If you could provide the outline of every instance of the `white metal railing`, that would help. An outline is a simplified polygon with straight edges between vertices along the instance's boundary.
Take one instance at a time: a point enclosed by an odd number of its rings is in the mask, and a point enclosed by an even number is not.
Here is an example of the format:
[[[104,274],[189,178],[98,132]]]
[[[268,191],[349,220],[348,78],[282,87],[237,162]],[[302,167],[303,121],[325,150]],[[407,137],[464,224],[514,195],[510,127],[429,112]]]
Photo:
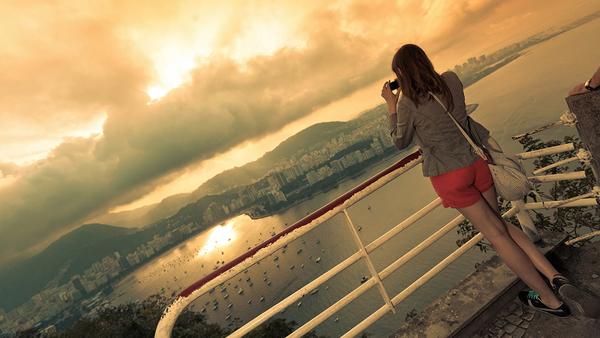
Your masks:
[[[365,245],[360,238],[347,210],[351,206],[397,177],[412,169],[422,162],[422,155],[417,151],[372,177],[347,193],[289,227],[281,233],[251,250],[184,290],[171,305],[166,308],[156,328],[155,338],[168,338],[180,313],[195,300],[232,277],[269,256],[289,243],[305,235],[339,213],[343,213],[358,250],[354,253],[321,275],[254,318],[233,332],[227,337],[241,337],[249,332],[362,258],[366,263],[372,277],[291,333],[288,337],[299,337],[307,333],[372,287],[377,286],[384,305],[348,331],[342,337],[354,337],[390,311],[395,312],[395,306],[405,299],[483,238],[480,232],[396,295],[390,296],[382,281],[388,276],[450,231],[463,221],[464,217],[460,214],[416,246],[379,272],[375,268],[369,255],[370,253],[439,206],[441,202],[438,197],[373,241]],[[527,203],[520,201],[512,201],[512,207],[501,216],[505,218],[516,215],[524,231],[535,241],[539,237],[527,210],[538,209],[591,206],[596,205],[600,189],[596,187],[592,192],[563,201],[550,201]],[[572,143],[517,154],[520,159],[527,159],[575,150]],[[585,171],[553,175],[532,176],[531,179],[537,182],[544,182],[585,178]]]

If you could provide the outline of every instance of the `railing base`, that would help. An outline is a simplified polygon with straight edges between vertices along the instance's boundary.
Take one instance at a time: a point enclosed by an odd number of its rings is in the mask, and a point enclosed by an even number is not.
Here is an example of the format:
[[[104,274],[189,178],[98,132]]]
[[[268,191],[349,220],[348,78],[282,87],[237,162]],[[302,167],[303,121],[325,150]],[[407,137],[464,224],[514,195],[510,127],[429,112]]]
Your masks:
[[[520,279],[500,260],[497,255],[482,264],[480,268],[468,276],[456,286],[438,298],[409,322],[402,325],[390,338],[405,337],[416,337],[423,333],[428,337],[470,337],[480,329],[480,325],[493,316],[498,306],[502,306],[515,297],[514,288],[519,288]],[[567,235],[548,231],[540,231],[545,243],[538,243],[538,247],[543,253],[547,254],[563,244]]]

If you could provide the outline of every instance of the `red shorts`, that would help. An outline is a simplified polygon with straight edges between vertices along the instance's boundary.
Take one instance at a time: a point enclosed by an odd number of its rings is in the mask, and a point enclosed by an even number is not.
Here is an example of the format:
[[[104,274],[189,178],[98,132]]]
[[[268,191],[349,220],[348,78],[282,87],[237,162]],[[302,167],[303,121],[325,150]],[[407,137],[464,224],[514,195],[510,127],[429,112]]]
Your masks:
[[[456,169],[438,176],[431,176],[430,179],[437,194],[441,199],[444,207],[459,208],[463,208],[471,205],[478,201],[481,197],[481,193],[490,189],[493,185],[493,179],[486,161],[480,158],[472,164],[468,166]]]

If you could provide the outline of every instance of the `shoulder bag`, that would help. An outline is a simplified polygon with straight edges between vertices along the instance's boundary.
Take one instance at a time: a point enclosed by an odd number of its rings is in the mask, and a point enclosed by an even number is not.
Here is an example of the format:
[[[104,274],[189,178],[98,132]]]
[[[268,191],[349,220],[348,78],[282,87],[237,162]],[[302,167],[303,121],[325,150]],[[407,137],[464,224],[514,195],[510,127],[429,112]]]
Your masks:
[[[495,187],[498,194],[504,199],[510,201],[521,200],[531,191],[532,186],[528,179],[524,169],[517,157],[513,155],[505,154],[497,142],[490,135],[487,141],[487,147],[482,145],[477,145],[447,109],[440,99],[431,92],[428,93],[440,104],[456,125],[473,149],[474,153],[479,156],[487,162],[492,175]]]

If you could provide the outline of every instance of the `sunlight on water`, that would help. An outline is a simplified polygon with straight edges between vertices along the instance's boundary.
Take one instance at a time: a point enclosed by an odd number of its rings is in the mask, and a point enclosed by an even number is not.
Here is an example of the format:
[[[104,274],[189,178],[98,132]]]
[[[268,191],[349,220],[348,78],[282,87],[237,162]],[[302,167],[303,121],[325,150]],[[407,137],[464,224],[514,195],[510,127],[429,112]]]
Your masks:
[[[228,246],[230,242],[236,239],[236,233],[233,228],[234,222],[230,220],[227,224],[223,225],[216,226],[211,232],[206,242],[202,248],[198,252],[197,257],[205,256],[214,250],[218,248]]]

